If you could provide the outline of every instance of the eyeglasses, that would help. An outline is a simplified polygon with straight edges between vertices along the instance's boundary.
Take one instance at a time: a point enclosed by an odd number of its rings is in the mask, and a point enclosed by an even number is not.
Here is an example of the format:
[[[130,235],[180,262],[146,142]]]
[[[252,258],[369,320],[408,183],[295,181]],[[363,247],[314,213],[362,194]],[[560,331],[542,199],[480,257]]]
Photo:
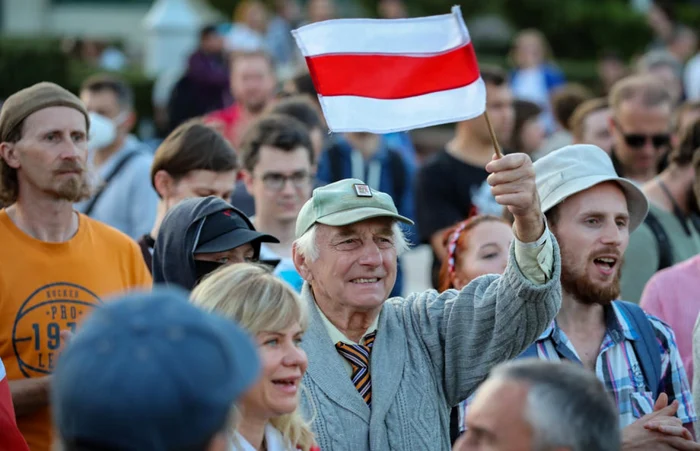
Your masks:
[[[311,174],[305,171],[301,171],[290,174],[292,175],[287,175],[280,173],[266,173],[261,178],[265,187],[266,188],[272,191],[281,191],[285,186],[287,181],[290,180],[294,188],[299,189],[305,188],[309,185],[311,178]]]
[[[636,148],[642,148],[650,139],[652,144],[655,149],[659,149],[669,147],[671,143],[671,137],[670,133],[663,133],[650,135],[634,133],[625,133],[622,129],[617,121],[614,121],[615,126],[623,136],[626,143],[629,147]]]

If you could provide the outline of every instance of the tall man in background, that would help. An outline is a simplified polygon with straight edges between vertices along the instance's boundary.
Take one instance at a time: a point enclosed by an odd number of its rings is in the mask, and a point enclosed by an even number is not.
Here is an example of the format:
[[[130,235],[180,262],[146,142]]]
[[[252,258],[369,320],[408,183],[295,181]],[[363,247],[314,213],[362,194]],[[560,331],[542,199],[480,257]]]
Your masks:
[[[235,52],[231,58],[230,77],[230,84],[231,92],[234,98],[234,104],[229,107],[213,112],[205,117],[205,121],[213,125],[237,150],[242,135],[250,123],[259,117],[274,97],[276,82],[274,63],[270,55],[262,51],[254,51],[250,52]]]
[[[613,138],[612,158],[617,173],[622,177],[627,178],[640,185],[652,179],[658,174],[660,165],[664,156],[671,146],[671,123],[673,107],[671,95],[663,84],[651,76],[635,75],[621,80],[613,86],[609,98],[612,115],[610,122],[610,128]]]

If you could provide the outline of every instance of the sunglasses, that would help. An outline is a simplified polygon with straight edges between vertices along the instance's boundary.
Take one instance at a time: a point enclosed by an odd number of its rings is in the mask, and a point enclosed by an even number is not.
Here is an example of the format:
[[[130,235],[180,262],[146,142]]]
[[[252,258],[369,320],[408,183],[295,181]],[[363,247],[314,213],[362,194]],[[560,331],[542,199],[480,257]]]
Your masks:
[[[629,147],[636,148],[640,148],[646,145],[646,143],[650,140],[654,149],[659,149],[669,147],[671,143],[671,137],[670,133],[662,133],[650,135],[634,133],[625,133],[617,122],[615,122],[615,126],[623,136],[626,143]]]

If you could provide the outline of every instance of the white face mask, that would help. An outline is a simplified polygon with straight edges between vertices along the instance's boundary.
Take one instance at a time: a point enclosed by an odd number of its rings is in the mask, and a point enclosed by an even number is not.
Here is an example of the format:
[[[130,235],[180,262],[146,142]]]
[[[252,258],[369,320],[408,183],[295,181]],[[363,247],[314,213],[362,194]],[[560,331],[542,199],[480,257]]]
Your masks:
[[[94,112],[90,112],[90,129],[88,143],[88,147],[89,151],[94,151],[103,149],[113,144],[117,137],[117,127],[123,123],[125,118],[125,113],[120,114],[114,121],[104,116]]]

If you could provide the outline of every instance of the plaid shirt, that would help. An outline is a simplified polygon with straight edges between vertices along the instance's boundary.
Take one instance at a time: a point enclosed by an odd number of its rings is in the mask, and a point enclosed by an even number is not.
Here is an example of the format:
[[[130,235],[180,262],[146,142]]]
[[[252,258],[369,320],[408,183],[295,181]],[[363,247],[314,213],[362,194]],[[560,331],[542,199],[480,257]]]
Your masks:
[[[607,329],[596,360],[596,375],[603,383],[607,391],[613,395],[619,410],[620,428],[625,427],[645,415],[652,412],[655,401],[651,392],[647,391],[641,366],[636,356],[631,341],[638,339],[638,334],[613,302],[612,307],[605,307],[605,314]],[[674,334],[671,328],[659,319],[651,315],[647,316],[656,334],[661,354],[661,371],[662,377],[659,383],[659,391],[668,394],[669,404],[676,398],[679,402],[677,417],[685,424],[691,424],[697,420],[687,376],[676,343]],[[581,363],[571,342],[554,321],[536,341],[539,358],[553,361],[568,360]],[[464,418],[470,398],[459,405],[460,430],[464,431]]]

